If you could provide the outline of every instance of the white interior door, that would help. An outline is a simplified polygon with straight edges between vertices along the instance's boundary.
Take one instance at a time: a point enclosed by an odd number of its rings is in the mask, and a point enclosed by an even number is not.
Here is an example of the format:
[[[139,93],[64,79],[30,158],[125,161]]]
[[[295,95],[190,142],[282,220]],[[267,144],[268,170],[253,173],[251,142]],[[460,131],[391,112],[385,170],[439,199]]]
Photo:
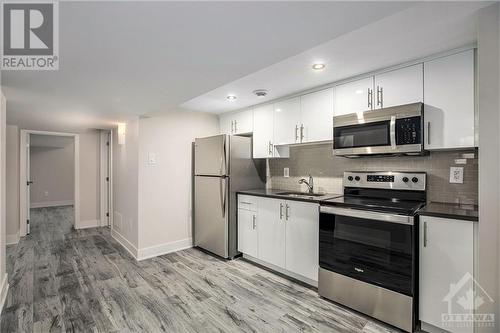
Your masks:
[[[27,142],[26,147],[26,180],[27,178],[26,187],[26,214],[27,220],[26,233],[29,234],[30,232],[30,209],[31,205],[30,200],[30,192],[31,184],[34,182],[31,180],[30,167],[30,139],[31,135],[27,133],[27,139],[26,137]]]

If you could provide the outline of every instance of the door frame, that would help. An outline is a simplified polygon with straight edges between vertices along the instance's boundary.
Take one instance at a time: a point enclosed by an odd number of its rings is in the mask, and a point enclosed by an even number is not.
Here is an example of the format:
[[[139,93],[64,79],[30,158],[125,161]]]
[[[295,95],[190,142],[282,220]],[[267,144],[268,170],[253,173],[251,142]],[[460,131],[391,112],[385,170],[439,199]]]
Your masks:
[[[20,191],[19,202],[20,215],[19,225],[20,237],[26,236],[27,232],[27,223],[28,218],[27,213],[27,190],[26,185],[28,180],[26,171],[27,169],[27,162],[28,158],[27,153],[28,136],[33,134],[36,135],[42,135],[59,136],[72,137],[74,140],[74,228],[78,229],[80,225],[80,188],[79,155],[79,134],[74,133],[54,132],[20,129],[20,174],[19,181],[20,179],[19,187]]]
[[[100,227],[112,227],[113,223],[113,176],[113,165],[112,161],[113,153],[113,130],[102,130],[100,133],[100,205]],[[110,181],[106,182],[106,174]],[[106,195],[106,186],[108,187],[107,196]],[[107,212],[106,209],[106,200],[108,201],[107,208]],[[109,212],[109,216],[105,215]],[[107,148],[107,154],[105,153]]]

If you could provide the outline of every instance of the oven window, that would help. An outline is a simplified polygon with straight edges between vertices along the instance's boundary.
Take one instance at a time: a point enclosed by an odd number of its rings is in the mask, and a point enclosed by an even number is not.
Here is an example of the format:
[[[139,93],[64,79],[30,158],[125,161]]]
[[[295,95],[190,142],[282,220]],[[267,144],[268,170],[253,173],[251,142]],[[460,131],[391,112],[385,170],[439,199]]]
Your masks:
[[[386,146],[390,145],[390,125],[389,121],[381,121],[372,123],[338,127],[334,128],[334,149],[380,146]]]
[[[319,254],[321,267],[351,277],[411,296],[413,283],[414,263],[413,257],[414,235],[413,226],[330,214],[320,213],[320,243]]]

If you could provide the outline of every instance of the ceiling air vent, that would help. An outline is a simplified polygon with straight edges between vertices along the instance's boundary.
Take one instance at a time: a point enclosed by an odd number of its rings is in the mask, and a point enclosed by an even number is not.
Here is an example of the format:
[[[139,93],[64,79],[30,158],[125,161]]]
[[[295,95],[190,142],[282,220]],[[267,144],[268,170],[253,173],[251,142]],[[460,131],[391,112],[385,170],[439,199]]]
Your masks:
[[[262,98],[266,96],[267,96],[268,92],[267,90],[263,89],[257,89],[259,90],[254,90],[253,92],[257,97]]]

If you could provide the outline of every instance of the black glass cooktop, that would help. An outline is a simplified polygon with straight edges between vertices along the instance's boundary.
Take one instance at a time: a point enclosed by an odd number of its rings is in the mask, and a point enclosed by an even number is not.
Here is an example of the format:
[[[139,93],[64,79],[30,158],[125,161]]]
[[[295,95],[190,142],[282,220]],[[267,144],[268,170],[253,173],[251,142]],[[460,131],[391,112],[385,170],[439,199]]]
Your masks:
[[[385,212],[389,212],[402,215],[415,215],[417,211],[425,205],[425,203],[421,201],[411,200],[405,200],[394,198],[375,198],[345,195],[344,196],[327,200],[321,202],[322,205],[330,205],[347,207],[365,210]]]

